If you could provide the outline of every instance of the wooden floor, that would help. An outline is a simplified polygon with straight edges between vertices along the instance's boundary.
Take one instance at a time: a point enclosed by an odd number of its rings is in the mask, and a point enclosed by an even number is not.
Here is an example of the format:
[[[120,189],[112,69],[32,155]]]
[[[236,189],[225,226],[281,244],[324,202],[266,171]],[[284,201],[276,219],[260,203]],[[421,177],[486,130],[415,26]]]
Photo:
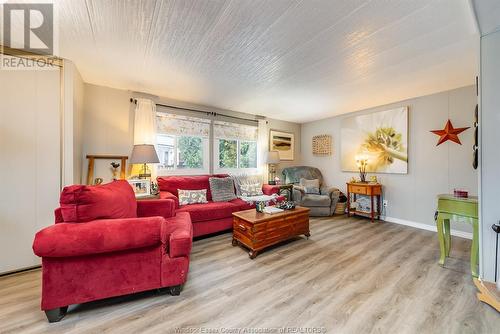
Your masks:
[[[188,281],[179,297],[151,292],[70,307],[69,313],[60,323],[48,324],[43,313],[39,310],[40,270],[13,276],[0,278],[0,333],[204,333],[246,333],[277,333],[283,333],[280,328],[310,328],[308,332],[357,333],[500,333],[500,315],[491,308],[477,301],[469,270],[469,240],[454,238],[450,260],[444,269],[437,264],[439,253],[437,237],[435,233],[384,222],[372,224],[362,218],[339,218],[311,219],[311,239],[299,238],[264,252],[254,260],[250,260],[243,249],[231,246],[231,233],[195,241]]]

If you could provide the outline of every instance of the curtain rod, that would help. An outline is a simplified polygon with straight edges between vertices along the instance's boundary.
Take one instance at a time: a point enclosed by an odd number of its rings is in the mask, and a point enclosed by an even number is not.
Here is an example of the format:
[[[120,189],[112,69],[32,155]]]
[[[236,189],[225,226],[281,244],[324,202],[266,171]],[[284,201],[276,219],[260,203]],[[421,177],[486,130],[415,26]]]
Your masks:
[[[165,107],[174,109],[183,110],[201,113],[212,116],[221,116],[234,119],[248,121],[258,123],[258,119],[251,119],[240,117],[222,114],[218,114],[220,113],[206,111],[194,109],[169,105],[157,103],[155,103],[157,107],[158,106]],[[130,102],[136,104],[137,104],[137,99],[135,98],[130,98]]]

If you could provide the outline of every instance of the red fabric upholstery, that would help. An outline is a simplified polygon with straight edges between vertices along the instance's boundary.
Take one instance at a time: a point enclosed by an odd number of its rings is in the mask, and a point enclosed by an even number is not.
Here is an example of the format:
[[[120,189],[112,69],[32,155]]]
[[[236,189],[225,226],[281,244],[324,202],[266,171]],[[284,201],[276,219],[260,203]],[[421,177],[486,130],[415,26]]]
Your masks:
[[[175,216],[175,211],[176,207],[175,205],[175,201],[171,199],[161,199],[157,200],[141,200],[137,201],[137,217],[147,217],[160,216],[166,218]]]
[[[61,212],[64,222],[86,222],[98,219],[108,219],[131,218],[137,217],[137,206],[134,193],[128,182],[124,180],[118,180],[107,184],[94,186],[80,185],[73,185],[64,188],[60,198]]]
[[[186,224],[185,221],[191,221],[188,213],[179,212],[177,216],[168,220],[166,225],[169,232],[169,244],[168,252],[171,257],[188,257],[191,251],[193,235],[193,228],[192,224]]]
[[[167,191],[160,191],[160,199],[169,199],[174,200],[175,204],[175,208],[179,208],[179,202],[178,197],[177,197],[173,194]]]
[[[210,201],[212,199],[210,190],[209,181],[209,177],[226,177],[229,175],[223,174],[216,174],[214,175],[185,176],[174,176],[158,177],[157,180],[160,190],[169,192],[178,198],[178,189],[187,190],[194,190],[207,189],[207,200]]]
[[[279,185],[274,185],[264,184],[262,188],[263,193],[266,195],[278,194],[280,189]]]
[[[238,211],[241,211],[255,208],[255,204],[252,203],[252,204],[245,201],[239,198],[237,198],[235,199],[230,201],[230,203],[237,205],[239,209]]]
[[[157,246],[149,247],[110,253],[100,254],[89,256],[58,258],[52,258],[46,257],[42,258],[42,297],[41,308],[44,310],[116,296],[154,289],[160,287],[162,249]]]
[[[197,237],[207,235],[218,232],[230,230],[232,229],[233,221],[232,215],[231,217],[228,217],[220,219],[208,221],[196,222],[193,223],[193,237]]]
[[[228,202],[210,202],[202,204],[194,204],[184,205],[179,208],[176,212],[187,212],[190,214],[192,222],[208,221],[213,220],[217,220],[223,218],[232,217],[232,213],[240,210],[238,206],[232,203]]]
[[[166,223],[162,217],[149,217],[147,218],[137,218],[102,220],[97,220],[83,224],[65,223],[61,223],[50,226],[38,232],[35,236],[33,247],[34,253],[41,257],[66,257],[77,256],[110,252],[145,247],[155,245],[159,243],[161,239],[160,234],[161,228],[161,224]]]
[[[62,211],[60,207],[54,210],[55,223],[57,224],[58,223],[64,222],[63,216],[62,215]]]
[[[45,228],[36,234],[33,246],[35,253],[42,257],[42,297],[41,308],[45,310],[116,296],[164,287],[183,284],[187,278],[193,231],[189,213],[179,213],[173,216],[175,203],[170,200],[142,201],[137,205],[134,197],[132,202],[126,203],[128,207],[137,207],[137,213],[144,218],[100,219],[78,224],[64,222]],[[110,205],[107,198],[101,203],[97,201],[84,202],[89,205]],[[55,210],[56,222],[60,221],[63,210]],[[107,208],[93,208],[93,212],[105,212]],[[79,186],[71,189],[83,189]],[[161,216],[148,217],[157,214]],[[89,199],[88,193],[84,198]],[[121,207],[122,212],[127,211]],[[68,196],[68,191],[63,196]]]

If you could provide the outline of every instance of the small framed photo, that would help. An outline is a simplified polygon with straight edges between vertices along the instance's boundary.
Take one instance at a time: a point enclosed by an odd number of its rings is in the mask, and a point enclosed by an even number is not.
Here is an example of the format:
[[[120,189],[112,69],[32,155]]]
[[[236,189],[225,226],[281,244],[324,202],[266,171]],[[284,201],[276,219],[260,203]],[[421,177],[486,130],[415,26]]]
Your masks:
[[[149,196],[150,194],[150,183],[149,179],[130,179],[128,181],[134,191],[136,197],[142,197]]]

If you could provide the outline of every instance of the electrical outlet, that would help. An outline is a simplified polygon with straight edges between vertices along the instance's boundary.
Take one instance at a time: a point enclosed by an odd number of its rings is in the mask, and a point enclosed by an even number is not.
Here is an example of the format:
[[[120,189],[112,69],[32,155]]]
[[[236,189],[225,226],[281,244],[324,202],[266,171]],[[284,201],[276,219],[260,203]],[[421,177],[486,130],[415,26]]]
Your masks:
[[[388,201],[387,200],[383,200],[383,207],[387,207],[388,205]]]

